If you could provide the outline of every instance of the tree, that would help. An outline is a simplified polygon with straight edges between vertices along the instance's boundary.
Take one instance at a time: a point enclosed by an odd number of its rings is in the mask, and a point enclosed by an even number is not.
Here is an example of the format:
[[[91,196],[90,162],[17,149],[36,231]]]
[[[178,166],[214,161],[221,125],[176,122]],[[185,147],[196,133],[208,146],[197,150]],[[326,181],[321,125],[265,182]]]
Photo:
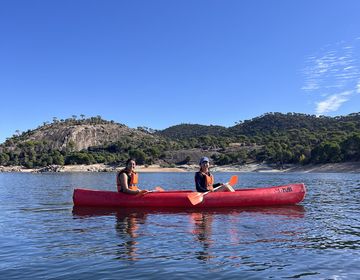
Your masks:
[[[10,159],[9,155],[6,153],[0,153],[0,165],[7,165]]]
[[[342,156],[341,151],[339,144],[332,142],[324,142],[314,148],[311,152],[311,161],[316,163],[339,162],[342,160]]]
[[[90,154],[89,154],[82,152],[76,152],[69,155],[65,158],[65,164],[91,164],[95,162],[94,157]]]
[[[154,158],[158,158],[160,154],[160,151],[158,147],[152,147],[146,150],[147,154]]]
[[[331,163],[339,162],[342,160],[341,149],[338,143],[330,142],[326,143],[325,142],[324,148],[325,152],[327,155],[327,161],[325,162],[333,162]]]
[[[130,150],[129,153],[130,158],[136,159],[134,160],[138,163],[136,164],[143,165],[145,162],[146,158],[146,154],[141,150],[133,149],[135,150]]]
[[[53,159],[51,155],[47,154],[42,154],[40,158],[37,161],[37,165],[41,166],[45,166],[52,165],[53,163]]]
[[[301,154],[298,160],[300,162],[298,163],[304,164],[306,161],[306,156],[303,154]]]
[[[54,151],[52,154],[53,164],[60,165],[64,165],[65,162],[64,157],[59,151]]]
[[[75,149],[75,142],[71,140],[68,142],[67,149],[69,152],[73,152]]]
[[[105,156],[101,154],[94,154],[93,156],[96,163],[105,163],[107,161]]]
[[[341,149],[345,160],[360,160],[360,133],[356,133],[358,134],[352,134],[341,143]]]
[[[215,156],[213,157],[214,163],[218,165],[226,165],[231,163],[232,161],[231,157],[225,154],[221,154],[217,156]]]

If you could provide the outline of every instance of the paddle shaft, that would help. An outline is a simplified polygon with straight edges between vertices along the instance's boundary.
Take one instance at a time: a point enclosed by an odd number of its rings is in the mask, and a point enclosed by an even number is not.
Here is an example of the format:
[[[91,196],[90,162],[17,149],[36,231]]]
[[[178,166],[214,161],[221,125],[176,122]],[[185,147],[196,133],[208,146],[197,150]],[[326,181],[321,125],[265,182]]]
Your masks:
[[[224,185],[221,185],[213,189],[213,191],[213,192],[222,187]],[[212,192],[212,191],[208,191],[203,193],[202,192],[202,196],[204,196],[209,193]]]

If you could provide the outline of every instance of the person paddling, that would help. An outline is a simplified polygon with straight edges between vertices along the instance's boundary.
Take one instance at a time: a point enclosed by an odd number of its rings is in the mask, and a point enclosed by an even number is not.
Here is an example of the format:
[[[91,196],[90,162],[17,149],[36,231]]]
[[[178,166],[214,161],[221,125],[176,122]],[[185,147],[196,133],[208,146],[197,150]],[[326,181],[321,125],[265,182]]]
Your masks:
[[[199,171],[195,173],[195,182],[196,190],[197,192],[220,191],[234,191],[231,187],[222,183],[214,183],[214,176],[209,172],[210,163],[209,159],[206,157],[202,157],[199,163],[200,169]]]
[[[129,194],[137,194],[141,193],[144,194],[148,192],[148,190],[140,190],[137,185],[138,183],[138,175],[135,171],[136,163],[134,159],[130,159],[126,161],[126,166],[124,169],[117,173],[116,179],[117,187],[118,192],[121,192]]]

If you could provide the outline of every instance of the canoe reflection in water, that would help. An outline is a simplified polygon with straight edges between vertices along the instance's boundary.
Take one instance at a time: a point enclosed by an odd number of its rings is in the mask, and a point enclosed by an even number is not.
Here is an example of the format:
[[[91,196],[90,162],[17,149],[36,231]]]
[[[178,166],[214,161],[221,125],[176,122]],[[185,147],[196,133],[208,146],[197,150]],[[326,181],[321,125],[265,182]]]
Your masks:
[[[201,245],[201,249],[195,252],[195,257],[202,261],[207,261],[215,256],[211,255],[210,250],[213,243],[220,236],[214,236],[213,227],[215,220],[218,222],[228,218],[231,223],[231,219],[241,219],[247,215],[278,215],[288,219],[305,217],[305,208],[301,205],[290,205],[288,206],[260,207],[237,208],[233,209],[223,208],[207,210],[201,209],[196,210],[192,209],[187,210],[181,209],[128,209],[91,207],[87,207],[73,206],[73,213],[74,217],[85,218],[99,216],[115,216],[116,220],[115,229],[117,234],[123,242],[118,245],[118,259],[125,259],[135,261],[142,257],[136,253],[140,246],[139,241],[142,234],[142,230],[146,224],[156,220],[158,225],[158,218],[153,216],[166,215],[166,219],[160,219],[165,225],[160,225],[165,230],[176,230],[172,227],[179,216],[188,218],[188,223],[191,228],[189,233],[194,235],[195,240]],[[238,244],[243,242],[239,238],[239,233],[235,232],[231,233],[227,236],[234,239],[230,241]],[[147,234],[155,236],[161,234],[160,232],[152,232]],[[219,222],[216,226],[216,231],[219,231]],[[172,220],[172,216],[176,216]]]
[[[118,259],[125,260],[123,259],[134,261],[138,260],[139,256],[138,257],[137,250],[139,245],[137,240],[139,236],[139,230],[141,225],[145,224],[147,216],[147,212],[115,208],[84,207],[73,207],[73,212],[74,217],[85,218],[95,217],[99,216],[115,216],[116,219],[115,228],[117,234],[123,242],[117,245],[118,247],[117,251]]]
[[[253,207],[231,210],[222,209],[205,211],[193,212],[189,215],[191,224],[193,224],[192,233],[201,246],[201,250],[196,251],[196,258],[202,261],[208,261],[211,259],[216,257],[211,249],[212,244],[219,238],[229,239],[228,241],[237,245],[247,241],[239,239],[242,234],[238,231],[237,226],[244,216],[253,214],[258,215],[279,215],[287,219],[296,218],[304,218],[305,210],[302,205],[290,205],[288,206],[264,207]],[[216,232],[213,232],[213,222],[219,222],[221,219],[223,225],[216,224]],[[220,215],[226,215],[226,217],[221,218],[217,217]],[[226,226],[227,222],[231,224],[230,226]],[[252,217],[256,220],[259,216]],[[260,239],[254,242],[262,242]]]
[[[132,214],[137,214],[141,216],[147,215],[158,214],[170,215],[183,214],[201,213],[225,215],[231,215],[243,213],[256,213],[268,215],[277,215],[286,216],[290,218],[299,218],[304,217],[305,212],[305,208],[301,205],[286,205],[282,206],[253,207],[235,208],[212,208],[208,210],[206,209],[191,209],[187,210],[182,208],[166,208],[162,209],[146,208],[123,208],[119,209],[119,207],[95,207],[77,206],[73,206],[73,210],[72,212],[75,217],[80,217],[82,218],[100,216],[118,216],[118,215],[127,217]]]
[[[195,236],[199,242],[202,247],[202,250],[196,252],[196,258],[203,261],[207,261],[213,257],[209,252],[210,247],[213,242],[212,237],[212,232],[213,214],[209,213],[200,212],[190,213],[191,222],[195,225],[192,232]]]
[[[146,213],[140,212],[125,213],[123,212],[116,212],[116,224],[115,228],[118,235],[124,242],[118,245],[119,249],[118,254],[120,256],[119,259],[122,259],[124,255],[128,257],[129,260],[137,260],[137,252],[136,254],[138,244],[137,239],[139,235],[138,231],[140,227],[140,225],[145,224],[146,218]]]

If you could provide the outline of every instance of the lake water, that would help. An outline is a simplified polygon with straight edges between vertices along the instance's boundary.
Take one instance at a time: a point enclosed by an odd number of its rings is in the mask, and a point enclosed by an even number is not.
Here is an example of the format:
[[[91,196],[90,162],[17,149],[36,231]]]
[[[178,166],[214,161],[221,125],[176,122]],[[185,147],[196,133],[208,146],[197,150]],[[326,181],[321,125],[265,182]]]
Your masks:
[[[45,174],[0,173],[0,235],[1,241],[0,260],[0,279],[202,279],[206,278],[217,279],[360,279],[360,174],[239,173],[239,182],[235,188],[261,187],[291,183],[304,182],[309,190],[305,199],[300,206],[234,209],[198,212],[189,211],[175,212],[154,211],[138,212],[110,209],[73,209],[72,194],[75,187],[110,190],[115,190],[115,173],[73,173]],[[150,189],[160,185],[165,189],[189,189],[193,187],[193,173],[141,173],[140,184]],[[216,181],[227,181],[233,173],[215,173]]]

